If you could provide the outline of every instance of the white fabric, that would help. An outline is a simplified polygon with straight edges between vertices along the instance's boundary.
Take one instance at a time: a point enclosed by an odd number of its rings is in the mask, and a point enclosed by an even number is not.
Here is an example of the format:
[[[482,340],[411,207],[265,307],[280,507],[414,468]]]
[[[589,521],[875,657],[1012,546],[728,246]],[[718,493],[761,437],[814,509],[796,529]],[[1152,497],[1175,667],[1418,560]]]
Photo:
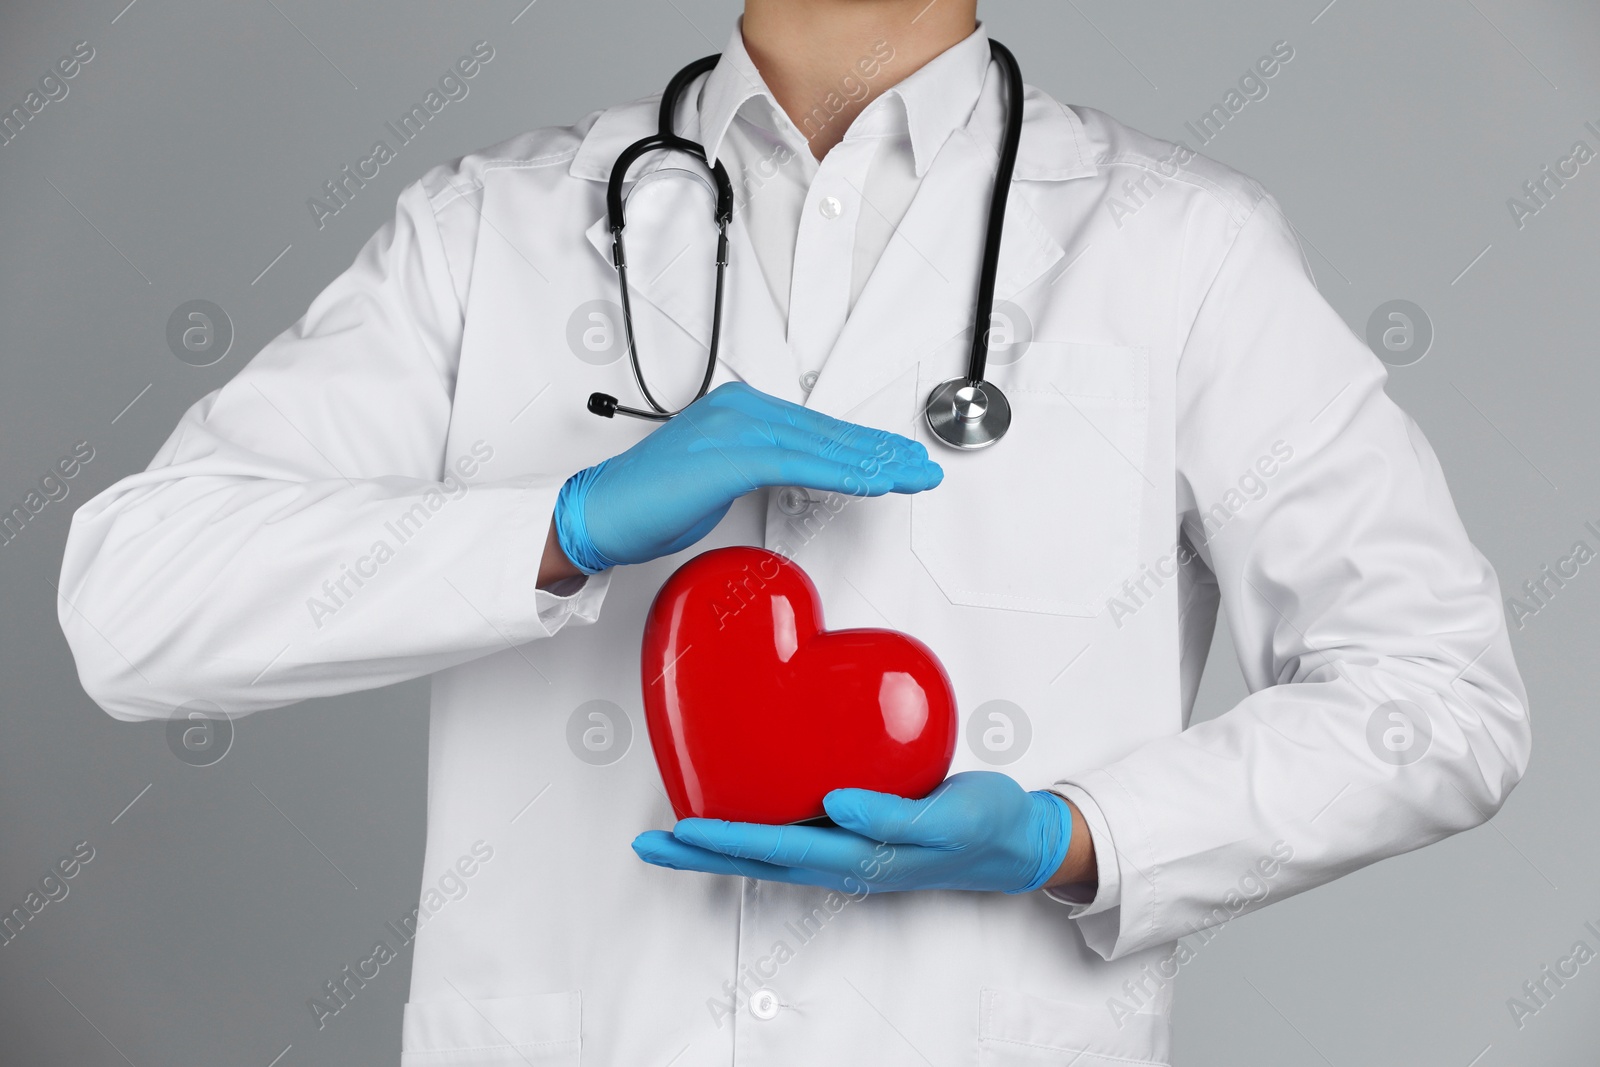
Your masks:
[[[798,887],[668,871],[641,864],[627,847],[639,830],[672,825],[644,733],[637,662],[649,600],[686,554],[597,576],[566,598],[534,587],[558,486],[572,472],[621,451],[652,428],[585,412],[591,390],[634,396],[620,346],[588,343],[615,298],[603,185],[618,152],[656,125],[652,99],[525,135],[430,172],[401,195],[396,215],[297,323],[185,416],[149,469],[114,485],[76,512],[62,568],[60,615],[87,692],[117,718],[163,720],[188,701],[210,700],[236,715],[433,673],[424,904],[404,1036],[406,1064],[748,1065],[778,1063],[1168,1063],[1170,994],[1186,934],[1479,823],[1497,810],[1527,765],[1530,726],[1491,568],[1467,540],[1428,442],[1384,393],[1385,370],[1318,294],[1279,206],[1248,178],[1123,126],[1030,89],[997,286],[1020,342],[991,367],[1016,409],[1011,434],[991,450],[940,454],[947,480],[933,493],[862,501],[824,496],[793,516],[769,492],[744,497],[700,547],[758,543],[793,556],[819,587],[830,627],[889,626],[915,633],[945,662],[964,717],[954,770],[999,767],[1030,789],[1055,787],[1079,801],[1119,887],[1114,906],[1065,909],[1041,894],[906,893],[853,901]],[[972,116],[940,146],[806,395],[797,382],[810,357],[790,345],[742,221],[735,220],[720,381],[735,380],[834,415],[923,436],[917,413],[930,385],[960,371],[1003,108],[992,66]],[[702,184],[643,180],[629,212],[637,314],[651,376],[668,395],[692,390],[708,333],[713,243]],[[1218,608],[1226,613],[1251,695],[1224,716],[1189,727],[1196,684]],[[600,765],[569,740],[599,707],[632,739]],[[486,849],[463,900],[440,898],[440,878]],[[978,740],[987,723],[1004,721],[1010,748]],[[681,129],[701,133],[692,100]]]

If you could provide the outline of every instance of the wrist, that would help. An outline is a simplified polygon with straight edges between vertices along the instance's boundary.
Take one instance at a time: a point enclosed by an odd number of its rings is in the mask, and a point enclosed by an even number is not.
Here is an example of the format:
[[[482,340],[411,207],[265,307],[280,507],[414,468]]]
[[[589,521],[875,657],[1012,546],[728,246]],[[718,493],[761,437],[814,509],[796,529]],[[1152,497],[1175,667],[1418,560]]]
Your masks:
[[[583,572],[573,563],[560,546],[555,518],[553,517],[547,529],[547,535],[538,570],[537,588],[546,589],[564,580],[584,576]]]
[[[1069,851],[1075,820],[1069,803],[1057,794],[1046,790],[1029,792],[1032,809],[1029,816],[1027,834],[1037,856],[1037,866],[1028,883],[1009,893],[1026,893],[1042,888],[1050,882],[1060,869]]]
[[[1087,891],[1096,889],[1099,881],[1098,862],[1094,843],[1087,821],[1074,803],[1063,798],[1071,813],[1072,819],[1068,849],[1060,866],[1044,885],[1045,889],[1054,889],[1072,885],[1086,887]]]
[[[558,550],[580,574],[594,574],[617,565],[595,547],[590,536],[586,520],[586,501],[589,490],[604,466],[604,462],[578,472],[567,479],[558,494],[552,523]]]

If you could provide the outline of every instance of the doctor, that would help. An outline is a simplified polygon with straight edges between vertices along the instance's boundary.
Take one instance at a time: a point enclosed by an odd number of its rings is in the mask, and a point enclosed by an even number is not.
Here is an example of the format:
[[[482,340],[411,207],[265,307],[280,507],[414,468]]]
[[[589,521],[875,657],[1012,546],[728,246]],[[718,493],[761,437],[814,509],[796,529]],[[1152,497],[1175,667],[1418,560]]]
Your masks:
[[[431,171],[401,194],[396,215],[294,325],[186,415],[148,469],[113,486],[76,513],[63,567],[60,615],[88,693],[118,719],[163,719],[199,699],[236,714],[432,675],[426,886],[474,856],[471,896],[430,911],[417,937],[403,1042],[405,1064],[1167,1064],[1172,980],[1193,953],[1182,936],[1482,822],[1499,808],[1527,764],[1530,726],[1490,567],[1467,539],[1430,446],[1384,392],[1385,371],[1318,294],[1280,207],[1253,181],[1195,154],[1029,88],[1000,252],[988,376],[1011,400],[1011,430],[992,448],[960,452],[933,441],[921,411],[931,388],[962,372],[1007,100],[972,0],[750,0],[718,63],[686,90],[675,126],[727,169],[736,191],[720,344],[710,393],[666,424],[594,417],[585,402],[597,390],[640,404],[621,336],[604,192],[618,153],[656,128],[653,99],[533,132]],[[693,553],[728,543],[762,545],[794,558],[817,582],[832,626],[885,625],[916,634],[946,663],[965,719],[954,777],[922,803],[844,789],[828,798],[834,829],[674,823],[643,734],[637,657],[645,610],[663,579]],[[673,407],[695,396],[711,337],[716,233],[704,171],[680,154],[652,154],[632,168],[627,212],[631,304],[644,376]],[[1218,719],[1190,726],[1190,712],[1218,610],[1225,612],[1251,695]]]

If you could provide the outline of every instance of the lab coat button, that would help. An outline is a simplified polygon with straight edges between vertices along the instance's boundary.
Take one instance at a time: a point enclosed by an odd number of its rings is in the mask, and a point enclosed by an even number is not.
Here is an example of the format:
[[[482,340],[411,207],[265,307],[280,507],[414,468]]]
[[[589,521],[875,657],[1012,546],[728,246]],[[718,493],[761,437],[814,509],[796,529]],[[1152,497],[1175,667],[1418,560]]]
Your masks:
[[[805,373],[800,377],[799,384],[804,392],[809,393],[813,390],[819,377],[819,372],[813,370]]]
[[[780,511],[787,515],[795,516],[805,513],[811,505],[811,500],[809,496],[804,490],[797,487],[785,487],[779,492],[777,502]]]
[[[818,208],[823,217],[830,220],[838,218],[843,212],[843,204],[838,198],[830,195],[823,198],[819,201]]]
[[[756,1018],[762,1020],[771,1020],[778,1014],[779,1006],[777,995],[771,989],[760,989],[751,998],[749,1006],[751,1014]]]

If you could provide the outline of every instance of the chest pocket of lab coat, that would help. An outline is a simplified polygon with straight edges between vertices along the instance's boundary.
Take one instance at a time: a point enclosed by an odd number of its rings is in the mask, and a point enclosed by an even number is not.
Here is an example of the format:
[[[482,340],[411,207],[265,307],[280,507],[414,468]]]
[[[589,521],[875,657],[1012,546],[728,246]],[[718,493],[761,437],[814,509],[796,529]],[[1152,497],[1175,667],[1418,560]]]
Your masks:
[[[581,1048],[581,999],[578,991],[495,998],[408,1003],[404,1008],[401,1067],[512,1067],[516,1065],[543,1067],[579,1067]]]
[[[1149,402],[1148,360],[1145,348],[1035,340],[1013,364],[991,367],[988,377],[1005,390],[1014,414],[1008,435],[989,448],[962,453],[931,442],[928,449],[947,474],[940,488],[912,497],[912,549],[948,598],[958,604],[1066,616],[1091,617],[1103,610],[1105,597],[1132,574],[1136,566]],[[919,373],[918,402],[946,375],[934,375],[926,364]]]

